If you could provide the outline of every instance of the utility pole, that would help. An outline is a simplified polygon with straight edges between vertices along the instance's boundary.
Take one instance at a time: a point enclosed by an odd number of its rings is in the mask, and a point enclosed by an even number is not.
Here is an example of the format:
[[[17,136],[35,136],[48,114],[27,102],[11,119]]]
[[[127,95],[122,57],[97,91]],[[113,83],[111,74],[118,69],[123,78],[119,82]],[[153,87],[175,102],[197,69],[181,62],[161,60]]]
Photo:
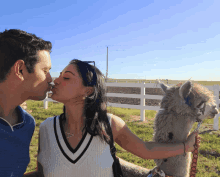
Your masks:
[[[108,71],[108,45],[107,48],[107,62],[106,75],[106,81],[107,83]]]

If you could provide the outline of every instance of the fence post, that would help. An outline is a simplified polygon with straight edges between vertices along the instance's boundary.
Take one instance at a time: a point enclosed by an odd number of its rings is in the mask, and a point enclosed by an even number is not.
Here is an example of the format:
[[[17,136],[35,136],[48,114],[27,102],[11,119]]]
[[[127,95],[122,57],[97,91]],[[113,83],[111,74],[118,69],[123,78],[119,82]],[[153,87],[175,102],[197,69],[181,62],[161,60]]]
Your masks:
[[[46,98],[44,100],[44,109],[48,109],[48,101],[46,101],[48,97],[48,91],[46,94]]]
[[[219,110],[219,85],[214,85],[213,88],[216,102],[217,106],[217,110]],[[218,118],[219,120],[219,114],[217,114],[214,119],[214,123],[213,128],[214,130],[218,130],[219,123]]]
[[[142,123],[144,120],[145,122],[145,107],[144,109],[145,105],[145,82],[142,82],[141,87],[141,102],[140,107],[141,105],[140,113]]]

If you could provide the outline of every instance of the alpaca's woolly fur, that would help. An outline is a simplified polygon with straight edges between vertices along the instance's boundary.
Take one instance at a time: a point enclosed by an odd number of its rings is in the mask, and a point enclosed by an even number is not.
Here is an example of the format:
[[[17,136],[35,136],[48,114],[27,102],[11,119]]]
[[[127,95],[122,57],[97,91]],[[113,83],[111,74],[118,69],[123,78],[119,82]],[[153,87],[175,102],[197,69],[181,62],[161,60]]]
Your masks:
[[[216,107],[215,101],[213,93],[206,88],[201,85],[196,83],[192,84],[190,80],[185,83],[180,83],[174,86],[169,87],[164,84],[160,82],[161,87],[165,93],[160,105],[163,110],[160,110],[157,114],[155,118],[154,127],[154,135],[153,140],[154,142],[169,143],[180,143],[186,141],[192,127],[194,123],[198,120],[203,120],[207,118],[214,118],[218,111]],[[184,157],[183,154],[173,157],[165,159],[156,159],[155,162],[160,169],[164,171],[166,175],[170,175],[174,177],[187,177],[189,176],[191,161],[191,152]],[[188,97],[188,104],[186,104],[186,100]]]

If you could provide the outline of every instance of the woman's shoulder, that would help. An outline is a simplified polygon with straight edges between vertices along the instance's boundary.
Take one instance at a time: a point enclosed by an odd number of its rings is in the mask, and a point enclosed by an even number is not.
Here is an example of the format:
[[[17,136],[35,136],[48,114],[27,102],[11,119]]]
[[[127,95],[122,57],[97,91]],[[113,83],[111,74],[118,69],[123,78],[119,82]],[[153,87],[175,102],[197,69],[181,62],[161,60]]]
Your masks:
[[[110,113],[106,114],[108,115],[108,117],[111,127],[117,127],[117,129],[124,127],[125,123],[124,120],[116,115]]]
[[[58,117],[56,116],[52,117],[50,117],[46,118],[43,122],[42,121],[39,127],[40,128],[47,126],[50,124],[52,124],[54,120],[54,118]]]
[[[111,126],[115,126],[115,124],[119,125],[124,126],[125,122],[119,117],[118,116],[111,113],[107,113],[107,116]]]
[[[114,142],[120,133],[123,128],[124,130],[124,128],[126,125],[124,121],[125,120],[123,120],[119,117],[117,115],[111,114],[107,114],[110,120],[110,123],[112,130],[114,140]]]

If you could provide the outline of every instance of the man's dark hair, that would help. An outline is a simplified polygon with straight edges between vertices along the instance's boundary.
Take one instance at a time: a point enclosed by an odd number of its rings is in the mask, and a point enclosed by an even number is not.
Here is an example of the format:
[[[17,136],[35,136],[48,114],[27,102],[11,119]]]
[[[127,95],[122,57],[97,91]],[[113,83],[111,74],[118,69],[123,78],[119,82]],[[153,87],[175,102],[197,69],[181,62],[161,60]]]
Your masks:
[[[51,53],[52,44],[48,41],[45,41],[34,34],[28,33],[24,31],[17,29],[11,29],[9,30],[5,30],[4,32],[0,33],[0,83],[4,82],[7,78],[11,71],[12,66],[14,65],[17,60],[23,60],[26,66],[28,73],[33,73],[34,71],[35,66],[39,61],[39,60],[37,56],[37,52],[41,50],[45,50]]]

